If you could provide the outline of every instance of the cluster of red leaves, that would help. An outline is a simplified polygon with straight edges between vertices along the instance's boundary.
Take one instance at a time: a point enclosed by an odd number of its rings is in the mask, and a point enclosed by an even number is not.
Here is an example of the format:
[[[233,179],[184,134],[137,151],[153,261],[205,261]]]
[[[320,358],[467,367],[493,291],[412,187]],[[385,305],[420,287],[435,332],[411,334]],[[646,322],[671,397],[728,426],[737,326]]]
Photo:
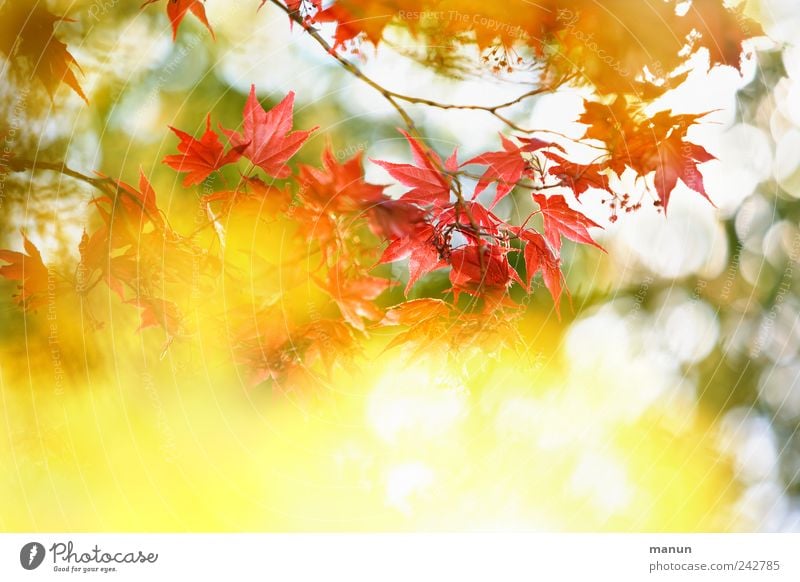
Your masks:
[[[137,187],[110,179],[107,194],[92,200],[100,219],[100,228],[82,238],[74,288],[83,297],[103,281],[124,302],[141,308],[141,328],[161,326],[170,341],[194,332],[185,314],[191,307],[185,283],[200,276],[210,281],[232,276],[239,288],[246,287],[234,270],[227,268],[226,239],[238,213],[256,221],[280,219],[294,224],[293,236],[307,249],[306,263],[318,252],[320,259],[307,275],[329,300],[317,315],[295,314],[276,327],[262,321],[276,318],[276,300],[254,294],[240,311],[222,314],[239,358],[260,378],[282,379],[293,371],[332,366],[331,353],[345,353],[358,333],[373,325],[405,325],[411,329],[400,337],[436,337],[448,329],[450,337],[485,331],[488,318],[498,319],[491,328],[498,329],[507,314],[518,310],[508,293],[514,283],[527,290],[539,273],[558,310],[565,283],[560,264],[563,239],[600,248],[588,230],[599,226],[565,198],[565,187],[577,199],[591,188],[608,189],[608,176],[631,168],[642,176],[653,175],[659,201],[666,209],[671,191],[679,179],[704,194],[696,164],[711,158],[702,147],[685,140],[686,131],[699,117],[661,112],[652,117],[634,116],[619,98],[608,106],[589,102],[580,120],[588,125],[584,138],[601,142],[606,154],[590,165],[574,163],[563,146],[535,138],[501,136],[501,150],[485,152],[459,163],[456,150],[445,161],[421,140],[401,130],[411,149],[411,164],[373,160],[408,190],[397,199],[386,195],[384,186],[365,182],[361,154],[339,162],[329,144],[323,152],[321,167],[289,163],[314,130],[293,131],[292,92],[267,112],[258,101],[254,86],[245,104],[240,128],[213,130],[209,114],[200,138],[171,127],[178,139],[178,153],[166,156],[164,163],[185,176],[183,186],[208,185],[208,177],[243,158],[251,163],[237,185],[202,196],[200,203],[219,244],[206,249],[191,235],[176,233],[157,205],[155,192],[143,173]],[[437,269],[448,269],[452,305],[438,300],[410,301],[385,312],[377,298],[394,283],[373,273],[377,265],[408,259],[407,296],[419,280]],[[0,275],[21,285],[17,300],[26,310],[41,307],[49,273],[35,247],[25,238],[26,254],[2,250]],[[515,189],[529,191],[535,210],[519,225],[498,217],[492,209]],[[482,168],[470,197],[463,184],[469,166]],[[256,264],[257,249],[249,249],[251,266]],[[523,257],[524,271],[511,258]],[[268,264],[260,276],[273,277]],[[485,204],[482,194],[493,191]],[[459,303],[462,293],[472,299]]]
[[[267,112],[251,88],[239,128],[213,130],[210,114],[199,138],[174,127],[179,152],[165,157],[164,164],[184,175],[183,187],[208,186],[207,178],[244,158],[250,163],[236,186],[205,194],[199,203],[218,244],[202,245],[195,232],[178,234],[158,207],[153,187],[142,173],[137,187],[106,178],[105,194],[93,200],[100,226],[80,240],[80,262],[71,281],[48,270],[35,246],[23,235],[24,252],[0,251],[0,275],[20,285],[16,300],[23,309],[37,309],[67,282],[81,298],[104,282],[122,302],[140,308],[141,328],[161,327],[169,341],[195,332],[187,313],[195,307],[198,277],[212,293],[220,280],[230,281],[245,299],[239,308],[212,317],[221,317],[238,358],[260,379],[280,380],[318,367],[329,371],[371,325],[397,325],[409,328],[392,343],[433,341],[444,336],[461,345],[490,328],[499,338],[507,314],[517,310],[508,293],[515,283],[527,291],[538,274],[558,309],[565,288],[561,262],[562,239],[599,248],[588,230],[600,226],[576,208],[587,191],[598,190],[611,197],[612,220],[618,210],[633,211],[641,204],[611,190],[609,178],[630,170],[649,183],[664,212],[679,181],[707,198],[698,165],[713,158],[704,148],[687,140],[687,131],[701,116],[662,112],[647,117],[630,97],[633,79],[608,74],[608,51],[622,42],[618,35],[641,34],[618,66],[636,73],[657,58],[667,74],[686,58],[678,54],[685,43],[709,49],[712,63],[738,64],[744,29],[709,28],[716,19],[742,19],[715,1],[694,1],[685,14],[678,14],[676,2],[664,1],[645,9],[620,0],[600,8],[592,1],[546,2],[523,11],[506,4],[482,4],[473,10],[481,19],[443,18],[437,24],[462,39],[469,32],[481,47],[525,41],[551,72],[576,61],[601,96],[587,103],[579,121],[588,127],[582,139],[603,153],[590,163],[577,163],[563,145],[531,137],[501,136],[501,149],[481,153],[459,164],[457,150],[444,160],[416,136],[403,132],[411,151],[411,164],[372,160],[408,190],[397,199],[386,195],[384,186],[366,183],[360,154],[341,162],[329,146],[323,151],[321,167],[290,162],[315,129],[293,131],[293,92]],[[245,275],[230,266],[227,242],[240,220],[292,223],[291,235],[307,253],[308,277],[326,298],[318,312],[287,315],[274,296],[240,290],[260,287],[245,277],[270,279],[276,269],[254,249],[247,249],[252,273]],[[360,38],[379,43],[388,24],[401,24],[422,35],[421,14],[432,11],[464,14],[469,6],[454,0],[415,0],[400,7],[391,0],[368,3],[339,0],[325,8],[320,0],[286,0],[291,20],[307,27],[335,21],[334,50],[354,47]],[[0,44],[0,50],[28,62],[50,93],[63,81],[84,97],[73,73],[74,59],[52,33],[57,18],[40,8],[20,8],[18,3],[6,2],[0,16],[21,26],[20,42]],[[435,270],[447,269],[453,302],[436,299],[411,300],[386,310],[379,298],[394,282],[376,274],[376,266],[403,260],[408,262],[407,297],[419,280]],[[529,191],[534,211],[519,225],[495,215],[495,206],[514,190]],[[167,0],[167,11],[174,36],[189,11],[212,31],[201,0]],[[473,192],[465,192],[466,167],[481,167]],[[664,24],[675,27],[671,37],[651,33]],[[668,87],[668,83],[647,88],[650,97]],[[516,25],[517,29],[496,25],[497,21]]]
[[[631,201],[628,195],[613,192],[609,186],[609,175],[621,176],[627,169],[633,170],[642,180],[652,176],[652,187],[656,195],[655,205],[666,211],[673,191],[680,180],[689,188],[708,199],[698,165],[715,159],[703,147],[687,140],[687,132],[704,114],[673,114],[669,111],[660,111],[650,117],[630,106],[623,97],[618,96],[609,105],[585,101],[585,110],[578,121],[587,126],[583,139],[592,144],[601,144],[603,153],[590,164],[578,164],[570,161],[561,154],[549,150],[543,154],[551,163],[546,170],[548,175],[556,178],[571,188],[577,198],[591,188],[605,191],[610,198],[611,220],[615,220],[619,209],[628,212],[636,210],[642,205],[640,201]]]
[[[492,213],[491,208],[524,179],[534,181],[541,178],[541,171],[530,154],[560,148],[556,145],[532,138],[518,138],[521,146],[502,136],[503,150],[481,154],[459,165],[455,152],[443,163],[436,153],[423,147],[418,140],[403,131],[411,147],[413,164],[399,164],[375,160],[394,178],[411,189],[400,198],[419,208],[421,218],[409,232],[392,234],[380,262],[390,262],[409,258],[409,276],[406,292],[423,276],[436,269],[450,267],[451,289],[455,298],[464,293],[483,300],[485,309],[492,310],[505,303],[508,289],[515,282],[526,288],[533,277],[540,271],[558,309],[562,288],[560,261],[561,237],[596,246],[587,229],[598,225],[582,213],[571,208],[561,194],[531,194],[539,208],[520,226],[513,225]],[[461,166],[479,165],[487,166],[476,187],[471,201],[465,198],[457,179]],[[508,259],[509,253],[524,249],[526,281],[522,280]],[[476,197],[491,184],[495,185],[494,200],[487,209]],[[543,233],[528,225],[536,214],[542,215]]]

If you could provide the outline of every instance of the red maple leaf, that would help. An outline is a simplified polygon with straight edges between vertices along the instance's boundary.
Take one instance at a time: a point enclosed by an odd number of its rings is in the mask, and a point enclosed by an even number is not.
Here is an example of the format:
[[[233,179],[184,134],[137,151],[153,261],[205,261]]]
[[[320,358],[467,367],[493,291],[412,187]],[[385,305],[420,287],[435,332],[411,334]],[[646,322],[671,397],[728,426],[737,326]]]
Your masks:
[[[465,292],[474,296],[490,296],[504,293],[513,280],[523,284],[515,270],[508,264],[507,255],[510,249],[497,245],[485,243],[480,245],[470,244],[453,250],[450,256],[450,263],[452,267],[450,274],[450,280],[456,301],[460,292]]]
[[[447,337],[452,330],[453,323],[450,319],[451,305],[439,299],[423,298],[404,302],[389,309],[380,324],[387,326],[406,326],[407,330],[395,336],[383,350],[385,351],[406,343],[418,344],[417,352],[428,349],[442,337]]]
[[[653,153],[652,162],[657,164],[654,177],[654,185],[661,205],[666,213],[671,194],[679,179],[688,187],[701,195],[714,205],[706,193],[702,175],[697,168],[697,164],[710,161],[716,159],[701,146],[684,140],[680,131],[675,131],[665,140],[660,143],[658,149]]]
[[[256,96],[255,85],[252,85],[249,96],[244,108],[242,133],[221,128],[235,148],[241,146],[243,155],[269,175],[276,178],[287,178],[290,174],[290,170],[286,163],[300,148],[316,127],[306,131],[290,131],[293,124],[292,118],[294,97],[294,92],[289,92],[284,99],[269,111],[263,109]]]
[[[441,259],[439,252],[433,242],[436,235],[434,228],[428,224],[420,224],[416,230],[405,237],[396,239],[390,243],[379,260],[380,264],[392,262],[408,258],[409,262],[409,276],[405,291],[406,296],[417,281],[426,274],[438,268],[444,267],[448,264]]]
[[[363,210],[383,199],[383,186],[365,183],[362,165],[362,153],[359,152],[349,159],[338,163],[329,143],[322,155],[323,169],[301,165],[299,182],[303,185],[302,194],[305,201],[328,212],[349,212]]]
[[[119,180],[113,180],[117,187],[117,197],[125,212],[125,215],[113,213],[116,226],[122,218],[133,225],[132,218],[138,219],[137,227],[141,229],[146,220],[161,228],[166,227],[166,222],[156,202],[156,194],[144,173],[140,168],[139,190],[128,184]],[[93,199],[93,203],[106,202],[113,206],[113,201],[109,196]]]
[[[581,213],[569,207],[562,195],[552,195],[548,197],[541,194],[533,194],[534,201],[539,205],[543,218],[545,237],[551,247],[557,251],[561,248],[561,236],[576,242],[591,245],[603,250],[592,238],[586,228],[591,227],[601,227],[599,225]]]
[[[176,38],[178,29],[187,12],[190,11],[204,24],[215,40],[215,34],[207,19],[203,3],[199,0],[167,0],[167,12],[171,25],[173,33],[173,42]],[[160,0],[147,0],[142,6],[143,8]]]
[[[466,236],[472,242],[476,244],[482,235],[496,236],[500,234],[500,227],[504,222],[478,202],[468,201],[463,204],[459,203],[454,204],[446,209],[437,217],[440,226],[454,225],[460,233]]]
[[[345,267],[340,261],[329,271],[327,281],[320,281],[315,279],[318,285],[329,294],[338,306],[345,320],[357,329],[364,331],[364,319],[373,320],[380,320],[383,316],[383,312],[373,301],[385,290],[393,284],[390,280],[361,274]]]
[[[547,174],[558,178],[563,184],[571,189],[576,198],[591,188],[595,188],[609,191],[608,175],[601,173],[606,169],[604,165],[599,163],[585,164],[574,163],[553,152],[542,152],[546,157],[555,163],[547,167]]]
[[[178,146],[179,154],[166,156],[163,162],[179,172],[189,172],[183,181],[183,186],[187,187],[202,183],[209,175],[225,165],[236,162],[241,156],[245,145],[234,146],[225,155],[223,146],[219,139],[218,134],[211,129],[210,113],[206,119],[206,131],[199,140],[188,134],[176,128],[169,126],[181,141]]]
[[[411,148],[414,164],[401,164],[377,160],[371,160],[388,171],[390,175],[403,184],[412,188],[402,196],[404,200],[422,205],[432,205],[436,208],[441,208],[447,205],[450,200],[451,178],[443,173],[443,169],[449,172],[457,171],[456,151],[442,164],[441,158],[432,150],[426,151],[417,140],[401,129],[399,131],[405,136],[409,143]]]
[[[0,276],[13,281],[18,281],[20,292],[14,296],[15,301],[25,310],[35,309],[45,303],[48,289],[48,269],[44,264],[40,253],[36,247],[22,232],[24,253],[8,250],[0,250],[0,260],[9,264],[0,266]]]
[[[414,204],[403,200],[394,200],[384,196],[383,199],[370,206],[367,211],[367,217],[369,226],[373,233],[385,240],[391,241],[408,236],[421,224],[425,222],[425,211]]]
[[[350,3],[347,7],[340,2],[331,4],[327,9],[318,12],[313,18],[313,22],[336,22],[336,28],[332,51],[345,47],[348,43],[352,44],[357,39],[362,36],[376,46],[381,41],[383,30],[393,17],[397,9],[392,0],[373,0],[369,2]]]
[[[531,229],[513,229],[526,244],[524,254],[527,280],[529,284],[536,274],[541,270],[544,283],[553,299],[556,311],[560,312],[560,298],[562,290],[562,277],[559,258],[542,235]]]
[[[520,147],[501,134],[500,136],[504,150],[500,151],[483,153],[465,162],[462,166],[475,164],[488,166],[486,170],[478,181],[474,193],[475,198],[492,183],[496,182],[496,195],[489,208],[492,208],[513,189],[523,176],[529,173],[530,169],[529,162],[522,154],[553,146],[554,144],[533,138],[518,138],[525,143]]]

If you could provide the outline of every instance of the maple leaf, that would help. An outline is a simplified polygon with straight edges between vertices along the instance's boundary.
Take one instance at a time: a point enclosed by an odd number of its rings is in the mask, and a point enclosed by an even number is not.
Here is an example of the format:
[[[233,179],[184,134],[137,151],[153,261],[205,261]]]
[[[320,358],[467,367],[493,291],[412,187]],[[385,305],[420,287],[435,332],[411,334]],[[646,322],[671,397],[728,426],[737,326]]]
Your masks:
[[[608,157],[603,163],[581,166],[567,162],[558,156],[545,152],[546,157],[559,162],[558,166],[549,169],[549,173],[559,175],[572,187],[577,197],[589,187],[608,189],[607,179],[600,173],[606,166],[619,176],[628,166],[643,177],[655,171],[655,187],[661,206],[666,210],[670,195],[679,178],[689,187],[708,199],[697,164],[715,159],[699,145],[686,141],[685,137],[690,127],[709,113],[673,115],[670,110],[660,111],[649,117],[640,114],[637,118],[632,117],[626,100],[619,95],[610,106],[589,102],[584,103],[585,111],[578,120],[588,126],[584,138],[603,140],[608,148]],[[579,178],[575,179],[576,171]]]
[[[500,235],[500,227],[504,222],[478,202],[468,201],[463,204],[459,203],[454,204],[446,209],[437,217],[440,225],[455,225],[459,231],[476,244],[482,235]]]
[[[618,95],[610,105],[584,100],[584,112],[578,117],[578,122],[588,126],[583,137],[587,139],[593,139],[608,143],[615,143],[621,138],[623,139],[636,131],[638,125],[631,116],[631,112],[625,97]]]
[[[436,269],[446,266],[446,262],[441,259],[439,252],[433,242],[436,235],[434,228],[428,224],[421,224],[416,230],[405,237],[392,241],[382,254],[379,263],[383,264],[408,258],[409,277],[405,290],[406,296],[417,281],[426,274]]]
[[[167,0],[167,14],[171,24],[173,41],[176,40],[178,29],[187,12],[190,11],[205,25],[215,40],[215,34],[207,19],[204,6],[201,0]],[[158,0],[148,0],[142,4],[142,8],[148,5],[160,1]]]
[[[523,284],[515,270],[508,263],[507,254],[510,249],[492,244],[485,243],[480,245],[474,244],[466,245],[452,251],[450,258],[451,269],[450,280],[456,301],[460,292],[465,292],[474,296],[483,295],[487,297],[505,291],[513,280]]]
[[[383,200],[383,186],[365,183],[362,162],[362,152],[357,153],[349,159],[338,163],[329,143],[322,154],[323,170],[308,166],[301,166],[299,181],[304,186],[302,193],[304,200],[328,212],[349,212],[363,210]]]
[[[402,200],[395,200],[385,197],[369,207],[367,211],[368,222],[370,230],[382,239],[391,241],[408,236],[421,224],[425,223],[425,212],[415,204]]]
[[[313,22],[336,22],[336,27],[332,52],[345,47],[348,43],[352,43],[362,35],[374,45],[378,44],[382,37],[383,30],[397,11],[395,0],[373,0],[369,2],[338,2],[334,3],[324,10],[318,12],[313,18]]]
[[[570,208],[562,195],[552,195],[548,197],[544,195],[533,193],[533,199],[539,205],[543,218],[545,237],[548,242],[557,252],[561,247],[561,236],[579,243],[591,245],[603,250],[591,237],[587,230],[588,227],[601,227],[599,225],[581,213]]]
[[[647,167],[645,160],[657,146],[659,140],[672,126],[672,120],[655,119],[651,120],[639,115],[634,118],[632,108],[624,97],[618,95],[612,103],[608,105],[595,102],[584,101],[584,112],[577,121],[588,126],[583,137],[604,142],[606,146],[608,154],[604,164],[618,175],[622,174],[628,166],[641,175],[648,173],[652,168]]]
[[[590,188],[595,188],[609,191],[608,176],[603,173],[607,168],[601,163],[593,163],[584,165],[572,162],[552,152],[542,152],[545,157],[557,163],[547,166],[547,174],[556,177],[565,185],[570,188],[577,199]]]
[[[700,194],[714,205],[706,193],[702,175],[697,168],[697,164],[710,161],[716,159],[701,146],[684,140],[680,133],[676,132],[661,143],[656,153],[657,166],[654,177],[654,185],[661,205],[666,213],[671,194],[679,179],[692,190]]]
[[[723,64],[735,67],[741,71],[741,64],[742,44],[746,39],[764,34],[759,23],[745,16],[745,4],[741,3],[737,6],[727,8],[720,2],[705,2],[696,0],[691,3],[686,16],[692,19],[694,28],[701,36],[699,42],[695,39],[695,45],[703,46],[708,49],[711,64]]]
[[[468,160],[462,166],[475,164],[488,166],[486,170],[478,181],[474,193],[475,198],[492,183],[496,181],[496,194],[489,208],[493,207],[513,189],[523,176],[530,172],[529,162],[522,154],[553,146],[554,144],[533,138],[518,138],[525,144],[520,147],[504,136],[500,134],[503,150],[501,151],[483,153]]]
[[[206,130],[199,140],[188,134],[171,126],[170,129],[177,135],[180,140],[178,147],[180,154],[166,156],[163,162],[179,172],[188,174],[183,181],[183,186],[187,187],[201,183],[211,174],[227,164],[233,163],[241,157],[245,144],[233,147],[226,153],[217,133],[211,130],[210,113],[206,119]]]
[[[0,250],[0,260],[8,264],[0,266],[0,276],[13,281],[18,281],[20,292],[14,296],[15,301],[25,310],[35,309],[45,303],[48,290],[48,268],[44,265],[40,252],[36,247],[22,231],[24,253],[10,250]]]
[[[137,306],[141,311],[141,320],[140,325],[137,331],[141,331],[150,327],[161,327],[172,337],[183,335],[182,316],[178,307],[175,303],[162,298],[152,297],[140,296],[125,302]]]
[[[284,99],[269,111],[263,109],[256,96],[255,85],[251,85],[250,93],[244,108],[242,133],[221,128],[228,137],[233,147],[242,147],[242,155],[269,175],[276,178],[287,178],[291,172],[286,163],[299,149],[317,127],[310,130],[290,132],[293,124],[292,116],[294,99],[294,92],[289,92]]]
[[[303,363],[306,368],[310,367],[318,360],[322,362],[326,371],[330,375],[336,363],[342,360],[342,356],[349,356],[356,341],[355,335],[350,327],[342,321],[326,319],[312,322],[298,329],[294,336],[300,338],[302,343],[306,345],[303,357]]]
[[[380,323],[383,325],[392,325],[413,326],[434,319],[444,318],[449,315],[451,308],[448,304],[439,299],[426,298],[407,301],[402,303],[389,309]]]
[[[384,349],[386,351],[405,343],[418,343],[421,349],[429,350],[432,344],[438,339],[446,337],[452,325],[449,317],[452,307],[440,299],[424,298],[407,301],[389,309],[380,324],[386,326],[404,326],[408,329],[394,337]]]
[[[560,315],[560,298],[562,291],[562,277],[559,258],[541,234],[531,229],[515,229],[521,240],[525,241],[524,257],[526,268],[526,277],[529,284],[535,275],[541,271],[544,282],[554,302],[556,310]]]
[[[128,214],[127,218],[138,217],[140,225],[145,221],[149,221],[159,228],[164,228],[166,223],[162,214],[156,203],[156,196],[155,192],[143,171],[140,168],[139,189],[119,180],[113,180],[118,188],[118,198],[122,206]],[[111,198],[105,197],[95,199],[95,202],[106,201],[111,203]]]
[[[339,261],[329,272],[327,282],[316,280],[317,284],[328,293],[338,306],[345,320],[355,328],[363,331],[365,328],[363,319],[380,320],[383,316],[383,311],[376,306],[373,302],[381,293],[393,284],[390,280],[356,273],[355,276],[350,276],[349,270]]]
[[[79,245],[80,263],[76,273],[76,291],[80,294],[86,294],[93,286],[91,279],[93,274],[98,271],[102,273],[105,273],[109,264],[108,231],[108,227],[102,226],[90,236],[84,229]]]
[[[79,65],[68,49],[67,45],[57,39],[54,30],[56,23],[70,20],[52,14],[44,8],[40,2],[24,2],[6,1],[0,10],[0,20],[3,24],[4,32],[0,37],[0,50],[10,58],[25,58],[32,70],[32,74],[39,79],[52,99],[60,83],[65,83],[87,103],[88,101],[72,69],[80,71]]]
[[[424,205],[432,205],[436,208],[441,208],[447,205],[450,200],[451,178],[442,173],[442,168],[451,173],[458,170],[455,150],[443,165],[441,159],[433,150],[426,151],[419,142],[401,128],[399,131],[405,136],[410,145],[414,164],[401,164],[377,160],[372,161],[387,170],[389,174],[403,184],[413,189],[402,195],[403,200]]]

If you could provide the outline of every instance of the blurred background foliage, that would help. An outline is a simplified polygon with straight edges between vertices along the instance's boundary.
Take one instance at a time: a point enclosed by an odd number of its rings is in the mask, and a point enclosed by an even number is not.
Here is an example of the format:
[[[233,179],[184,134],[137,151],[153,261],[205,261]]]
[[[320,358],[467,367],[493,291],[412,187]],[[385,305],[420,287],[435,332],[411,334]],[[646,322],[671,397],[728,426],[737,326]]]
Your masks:
[[[729,530],[800,531],[800,299],[797,294],[800,202],[800,51],[790,43],[800,24],[800,8],[792,0],[763,0],[747,4],[770,38],[757,42],[758,55],[738,72],[729,68],[711,69],[698,56],[686,83],[662,99],[676,110],[712,112],[693,138],[719,158],[702,168],[715,209],[687,191],[676,193],[668,219],[649,208],[611,224],[602,205],[584,199],[588,214],[607,228],[599,236],[608,253],[566,248],[564,267],[574,304],[557,319],[548,294],[537,288],[520,329],[525,351],[480,358],[480,348],[444,364],[433,349],[412,361],[384,348],[394,332],[380,331],[361,341],[358,368],[321,386],[297,385],[287,392],[265,384],[252,387],[226,351],[226,330],[201,328],[196,337],[164,347],[163,331],[137,331],[138,317],[108,292],[91,305],[59,304],[57,339],[51,338],[48,310],[25,314],[10,301],[16,285],[0,281],[0,409],[0,527],[4,530],[113,530],[480,529],[720,531]],[[202,189],[186,189],[161,159],[176,150],[169,124],[199,135],[209,111],[213,122],[236,128],[251,82],[267,106],[296,91],[295,128],[321,127],[294,160],[316,165],[327,140],[340,161],[362,150],[372,159],[401,159],[405,154],[396,115],[376,93],[350,76],[270,5],[256,12],[253,1],[207,1],[207,13],[217,35],[215,43],[198,21],[187,17],[175,44],[162,9],[140,10],[136,1],[49,1],[50,11],[75,19],[56,26],[85,73],[79,78],[90,104],[63,86],[52,101],[41,87],[25,88],[6,67],[0,102],[0,132],[17,157],[66,165],[87,175],[96,171],[136,184],[140,167],[151,180],[162,207],[177,230],[192,230]],[[87,203],[95,194],[87,184],[48,171],[2,173],[0,247],[20,248],[22,227],[56,269],[73,270],[81,233],[95,218]],[[403,30],[391,30],[389,41],[355,59],[370,75],[396,90],[442,100],[493,104],[520,93],[519,73],[497,75],[474,59],[430,67],[424,58],[408,59],[416,46]],[[441,111],[412,105],[411,111],[440,154],[458,145],[465,158],[495,146],[502,124],[481,112]],[[526,125],[578,136],[583,90],[567,88],[516,107],[512,116]],[[518,191],[498,208],[500,214],[526,216],[526,194]],[[446,272],[414,288],[413,297],[435,296],[446,284]],[[367,177],[374,183],[391,183],[381,168],[366,162]],[[294,309],[314,304],[313,291],[300,291]],[[400,301],[402,285],[384,297],[387,304]],[[279,245],[267,235],[249,244]]]

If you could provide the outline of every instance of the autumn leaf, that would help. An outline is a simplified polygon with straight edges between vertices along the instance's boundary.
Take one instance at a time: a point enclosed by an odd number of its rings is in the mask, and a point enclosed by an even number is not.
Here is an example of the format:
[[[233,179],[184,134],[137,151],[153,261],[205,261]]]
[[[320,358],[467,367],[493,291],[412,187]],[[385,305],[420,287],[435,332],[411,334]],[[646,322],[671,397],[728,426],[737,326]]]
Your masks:
[[[215,34],[207,19],[204,6],[201,0],[167,0],[167,14],[171,24],[173,41],[176,40],[178,29],[187,12],[191,11],[206,27],[214,39]],[[158,0],[148,0],[141,6],[143,8],[148,5],[160,1]]]
[[[745,2],[728,8],[720,2],[713,2],[694,0],[689,7],[686,16],[692,20],[694,30],[700,33],[700,39],[693,38],[695,47],[703,46],[708,50],[711,63],[731,66],[741,71],[741,58],[744,41],[755,36],[762,36],[764,32],[759,23],[745,16]]]
[[[461,166],[472,165],[485,165],[487,168],[477,183],[474,193],[475,198],[491,184],[496,182],[496,194],[489,208],[492,208],[511,191],[523,176],[530,173],[530,167],[529,162],[522,154],[553,146],[554,144],[533,138],[525,138],[522,146],[518,146],[500,133],[503,150],[501,151],[483,153],[468,160]]]
[[[548,175],[558,178],[563,185],[571,189],[576,199],[591,188],[610,191],[608,176],[604,173],[607,169],[602,163],[577,164],[551,152],[544,152],[545,157],[556,163],[547,166],[546,171]]]
[[[137,306],[141,311],[141,321],[137,332],[152,327],[161,327],[172,337],[179,336],[183,334],[182,316],[178,307],[175,303],[162,298],[152,297],[140,296],[125,302]]]
[[[393,307],[387,311],[380,324],[384,326],[404,326],[408,329],[394,337],[384,349],[386,351],[403,344],[410,343],[418,344],[419,349],[430,349],[433,342],[446,336],[451,329],[450,315],[452,307],[440,299],[424,298],[407,301]]]
[[[441,299],[425,298],[407,301],[402,303],[389,309],[381,322],[382,325],[401,325],[410,327],[429,320],[434,319],[446,318],[449,315],[451,307]]]
[[[355,328],[363,331],[365,328],[364,319],[373,320],[380,320],[383,316],[383,312],[373,301],[385,290],[393,284],[390,280],[361,274],[345,267],[341,263],[337,263],[328,274],[327,281],[322,281],[315,279],[318,285],[327,292],[338,306],[344,319]]]
[[[450,258],[451,269],[450,274],[450,280],[456,301],[460,292],[465,292],[474,296],[482,295],[486,296],[495,295],[506,290],[513,280],[523,284],[515,270],[508,263],[507,254],[510,249],[490,244],[469,244],[452,251]]]
[[[619,95],[608,105],[597,102],[584,100],[584,111],[578,118],[579,123],[587,125],[584,135],[584,139],[592,139],[612,144],[612,147],[637,131],[638,124],[631,116],[631,112],[625,97]]]
[[[144,172],[140,169],[139,190],[128,184],[119,180],[113,180],[117,186],[118,199],[128,214],[126,220],[136,217],[141,225],[144,221],[149,221],[160,228],[164,228],[166,223],[162,214],[156,203],[156,194]],[[99,201],[103,199],[95,199]]]
[[[599,225],[581,213],[570,208],[562,195],[552,195],[548,197],[544,195],[533,193],[533,199],[540,207],[543,218],[545,238],[554,250],[558,251],[561,247],[561,236],[579,243],[591,245],[603,250],[592,238],[587,229],[589,227],[599,227]]]
[[[201,183],[211,174],[227,164],[233,163],[239,159],[247,144],[232,147],[226,154],[216,132],[211,129],[210,114],[206,119],[206,130],[199,140],[188,134],[171,126],[169,127],[181,140],[178,146],[180,155],[170,155],[165,157],[163,162],[179,172],[188,174],[183,181],[183,186],[187,187]]]
[[[701,146],[684,140],[677,131],[661,144],[657,152],[657,166],[654,176],[654,185],[661,205],[666,213],[671,194],[680,179],[687,187],[701,195],[714,205],[706,193],[702,175],[696,165],[716,159]]]
[[[432,205],[436,208],[441,208],[447,205],[450,199],[451,178],[443,173],[443,169],[452,172],[457,171],[456,151],[442,164],[441,158],[432,150],[426,151],[416,138],[401,129],[399,131],[405,136],[410,145],[414,164],[401,164],[378,160],[371,160],[388,171],[390,175],[396,179],[402,184],[413,188],[402,196],[404,200],[425,206]]]
[[[303,185],[302,194],[305,201],[328,212],[349,212],[365,210],[383,199],[383,186],[365,183],[362,162],[362,153],[359,152],[349,159],[339,163],[328,144],[322,154],[323,169],[304,165],[300,167],[299,182]]]
[[[374,0],[369,2],[335,2],[326,9],[319,12],[313,17],[313,22],[337,23],[334,38],[333,51],[344,48],[349,44],[353,44],[361,35],[376,46],[381,39],[383,30],[392,19],[398,8],[395,0]]]
[[[421,277],[434,270],[447,266],[446,262],[441,259],[439,252],[433,242],[436,236],[434,229],[430,224],[422,224],[407,236],[392,241],[382,254],[379,263],[388,263],[408,258],[409,277],[405,290],[406,296],[413,286]]]
[[[369,227],[375,235],[382,239],[391,241],[408,236],[417,229],[419,225],[425,223],[425,211],[414,204],[404,200],[394,200],[384,196],[383,199],[370,206],[367,211],[367,216]]]
[[[291,172],[286,163],[300,148],[316,127],[306,131],[290,131],[293,124],[292,114],[293,110],[294,92],[289,92],[284,99],[268,112],[263,108],[256,97],[255,85],[252,84],[250,93],[244,108],[242,132],[238,132],[222,128],[223,132],[227,135],[234,148],[242,147],[242,155],[270,176],[277,178],[287,178]]]
[[[476,244],[484,235],[495,236],[500,235],[500,227],[505,223],[481,204],[473,201],[468,201],[463,204],[459,203],[454,204],[443,211],[437,218],[440,226],[455,226],[459,232],[468,238],[471,242]]]
[[[24,253],[10,250],[0,250],[0,260],[8,264],[0,266],[0,276],[10,280],[19,282],[20,292],[14,296],[15,301],[25,310],[35,309],[45,303],[48,290],[48,269],[44,264],[39,250],[22,232]]]
[[[542,235],[531,229],[518,229],[517,232],[521,240],[525,241],[524,257],[526,269],[526,276],[529,284],[535,275],[541,271],[544,283],[554,302],[556,311],[560,313],[560,299],[562,291],[562,276],[560,264],[560,260]]]
[[[39,79],[52,99],[60,83],[65,83],[88,104],[88,100],[75,75],[75,70],[80,71],[80,67],[65,43],[58,40],[54,31],[56,23],[70,20],[52,14],[39,2],[26,2],[6,1],[0,10],[0,21],[3,25],[3,33],[0,37],[0,50],[16,64],[19,59],[25,59],[33,75]]]
[[[601,187],[608,190],[606,177],[600,173],[607,167],[620,176],[628,166],[644,178],[654,171],[654,184],[660,205],[666,210],[671,193],[679,179],[710,201],[705,190],[702,176],[696,165],[715,159],[704,148],[685,139],[690,127],[708,113],[675,115],[670,111],[661,111],[649,116],[640,113],[634,117],[624,98],[618,96],[610,106],[585,101],[585,111],[578,120],[588,125],[584,138],[602,140],[608,148],[608,156],[600,163],[580,167],[546,151],[545,155],[560,164],[549,169],[549,173],[561,176],[574,190],[576,197],[590,187]]]

